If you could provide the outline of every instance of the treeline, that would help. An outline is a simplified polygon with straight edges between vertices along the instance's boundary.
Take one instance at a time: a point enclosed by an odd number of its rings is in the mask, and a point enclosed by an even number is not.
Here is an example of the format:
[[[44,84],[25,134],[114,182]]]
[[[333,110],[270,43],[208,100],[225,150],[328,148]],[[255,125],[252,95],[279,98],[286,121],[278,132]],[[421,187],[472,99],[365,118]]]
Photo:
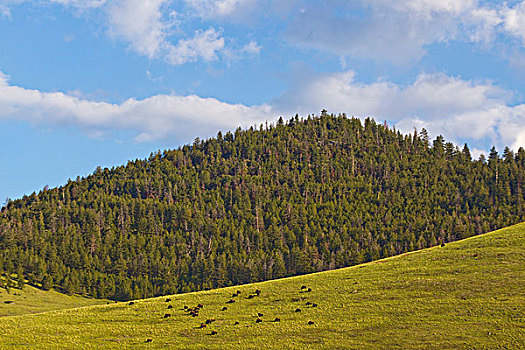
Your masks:
[[[5,276],[22,275],[33,285],[97,297],[123,300],[239,284],[343,267],[464,238],[523,221],[525,214],[523,183],[525,176],[525,150],[521,147],[516,154],[506,147],[501,157],[493,147],[488,159],[473,160],[467,145],[460,149],[440,136],[431,142],[425,130],[405,135],[371,119],[364,120],[323,114],[319,117],[293,118],[286,122],[229,132],[173,150],[155,153],[146,160],[137,160],[113,169],[98,169],[90,176],[10,202],[2,209],[0,217],[0,269]]]

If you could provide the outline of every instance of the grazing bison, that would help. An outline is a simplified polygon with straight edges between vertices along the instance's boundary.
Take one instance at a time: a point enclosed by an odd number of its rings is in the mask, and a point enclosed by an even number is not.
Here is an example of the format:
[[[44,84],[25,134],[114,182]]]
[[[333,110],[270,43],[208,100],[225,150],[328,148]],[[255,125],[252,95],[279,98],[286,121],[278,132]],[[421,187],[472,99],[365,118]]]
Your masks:
[[[258,316],[261,317],[264,315],[262,313],[258,313]]]
[[[131,301],[127,304],[130,305],[134,305],[134,303],[135,302]]]
[[[239,290],[238,289],[236,293],[239,295],[241,294],[241,291]]]
[[[255,322],[255,323],[259,323],[263,322],[262,319],[258,318],[257,318]]]
[[[276,318],[272,321],[275,322],[280,322],[280,318]]]
[[[206,324],[205,323],[201,323],[199,327],[196,327],[200,329],[207,327],[206,326]]]
[[[303,290],[307,288],[307,286],[306,285],[302,285],[300,289]]]
[[[251,299],[255,297],[256,296],[251,294],[249,295],[248,295],[247,299]]]
[[[235,321],[234,325],[238,325],[239,323],[239,321]]]
[[[171,299],[168,298],[164,301],[167,302],[171,302]]]
[[[309,288],[308,287],[307,292],[311,292],[312,290],[312,288]]]
[[[168,318],[171,317],[171,314],[167,313],[164,315],[164,318]]]
[[[236,297],[239,295],[237,293],[233,293],[232,296],[232,298]]]
[[[228,308],[226,306],[222,308],[221,311],[226,311]]]
[[[313,302],[312,307],[317,307],[318,306],[315,302],[314,304]]]
[[[209,334],[212,335],[216,335],[219,333],[217,331],[213,331]]]
[[[203,308],[203,304],[198,304],[197,307],[199,308]]]
[[[210,324],[216,320],[214,319],[208,319],[204,322],[207,324]]]
[[[230,300],[225,303],[235,303],[235,300],[234,299],[230,299]]]
[[[308,325],[313,325],[314,323],[314,321],[308,321]]]
[[[153,341],[151,340],[153,339],[149,338],[148,339],[147,338],[145,342],[148,343]]]
[[[307,306],[309,306],[313,304],[311,302],[307,302],[306,305]]]
[[[300,312],[303,311],[299,308],[296,308],[295,311],[296,312]]]
[[[255,292],[257,296],[259,296],[261,292],[258,288]]]
[[[167,309],[171,309],[174,307],[172,305],[168,305]]]

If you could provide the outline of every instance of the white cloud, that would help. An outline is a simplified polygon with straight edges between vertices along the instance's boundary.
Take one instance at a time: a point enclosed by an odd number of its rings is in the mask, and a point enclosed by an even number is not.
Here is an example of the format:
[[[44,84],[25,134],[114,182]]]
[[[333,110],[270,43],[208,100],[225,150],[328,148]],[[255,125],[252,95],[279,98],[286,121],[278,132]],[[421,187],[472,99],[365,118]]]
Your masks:
[[[128,41],[133,49],[139,53],[147,56],[150,58],[156,57],[167,44],[166,37],[170,27],[169,22],[164,21],[161,8],[168,0],[122,0],[114,3],[109,9],[110,33],[113,37],[120,37]]]
[[[303,79],[272,103],[252,106],[225,103],[213,98],[203,98],[198,96],[156,95],[142,100],[130,99],[119,104],[95,101],[60,92],[50,93],[27,89],[9,84],[7,76],[0,72],[0,119],[20,119],[35,124],[78,127],[88,134],[97,134],[102,131],[125,130],[133,132],[138,142],[167,137],[174,137],[181,142],[191,141],[196,135],[203,137],[213,135],[220,129],[233,129],[239,126],[245,127],[268,120],[274,120],[277,115],[290,116],[298,113],[304,115],[326,109],[334,113],[344,113],[361,117],[373,116],[377,121],[388,120],[403,132],[411,132],[415,126],[419,129],[425,127],[433,135],[442,134],[449,140],[474,140],[470,143],[471,148],[487,149],[489,143],[501,148],[506,145],[515,150],[525,146],[525,104],[510,105],[511,94],[487,82],[474,82],[439,74],[422,74],[413,82],[405,86],[383,81],[365,84],[356,81],[354,71],[339,73],[320,75]]]
[[[0,72],[0,119],[15,119],[24,120],[36,124],[79,127],[89,134],[97,134],[106,130],[128,130],[135,132],[137,142],[172,136],[183,142],[191,141],[194,136],[212,136],[220,129],[233,129],[239,126],[244,127],[273,118],[271,107],[266,105],[252,106],[225,103],[212,98],[202,98],[197,96],[157,95],[142,100],[130,99],[120,104],[92,101],[59,92],[53,93],[43,92],[10,85],[6,76]]]
[[[224,54],[230,62],[238,60],[245,57],[255,56],[259,55],[262,48],[256,41],[252,41],[239,49],[228,49],[224,50]]]
[[[224,40],[215,29],[211,28],[205,31],[196,31],[195,36],[190,39],[181,39],[176,46],[168,46],[169,53],[167,55],[167,61],[175,66],[189,62],[193,62],[200,58],[206,62],[212,61],[218,58],[217,54],[223,50],[225,45]]]
[[[251,55],[258,55],[262,49],[263,48],[256,43],[258,42],[252,41],[251,42],[245,45],[241,50],[242,53],[245,53]]]
[[[404,64],[409,61],[419,60],[425,53],[424,46],[430,43],[443,41],[458,36],[458,28],[453,14],[444,11],[434,12],[417,7],[412,9],[406,6],[406,2],[399,3],[387,1],[365,2],[361,8],[354,3],[349,3],[336,9],[334,0],[320,4],[310,5],[295,16],[287,30],[286,36],[290,42],[295,43],[300,47],[307,48],[314,48],[345,56],[370,58],[381,61],[390,61],[397,64]],[[364,11],[362,15],[355,15],[356,10]]]
[[[200,60],[207,62],[218,60],[223,53],[225,57],[235,52],[237,58],[244,56],[252,56],[258,52],[259,48],[256,42],[252,41],[241,48],[229,47],[222,35],[222,30],[218,30],[212,27],[206,30],[196,30],[193,34],[193,38],[181,29],[183,22],[187,24],[196,18],[187,13],[183,14],[173,10],[174,0],[43,0],[43,3],[51,3],[69,7],[79,10],[84,14],[85,10],[94,9],[98,10],[97,14],[106,16],[108,20],[108,33],[113,38],[127,42],[132,50],[151,59],[161,59],[170,64],[179,65]],[[253,5],[253,1],[241,0],[221,0],[217,1],[199,0],[188,0],[189,7],[198,12],[203,16],[226,16],[232,14],[238,9]],[[0,14],[4,16],[10,16],[10,6],[29,0],[0,0]]]
[[[73,6],[79,8],[96,8],[101,7],[106,4],[109,0],[48,0],[52,3],[55,3],[68,6]]]
[[[0,15],[4,17],[10,18],[11,16],[11,6],[25,2],[26,0],[0,0]]]
[[[506,31],[517,37],[521,39],[525,45],[525,0],[517,5],[513,8],[510,8],[507,6],[501,11],[504,22],[504,27]]]
[[[235,13],[240,10],[245,9],[248,7],[253,7],[258,0],[183,0],[187,5],[195,11],[197,11],[198,15],[204,18],[223,17],[231,15]]]
[[[324,108],[335,113],[343,112],[362,117],[371,116],[379,120],[388,120],[394,122],[403,132],[409,132],[415,127],[425,127],[435,135],[442,134],[449,139],[458,140],[472,139],[479,143],[489,141],[498,146],[509,145],[516,149],[521,146],[525,147],[525,104],[510,106],[511,94],[489,83],[479,83],[439,74],[422,74],[411,84],[404,86],[382,81],[366,84],[356,82],[354,71],[347,72],[315,76],[308,80],[302,80],[285,94],[275,101],[275,109],[289,114],[300,113],[305,114],[319,111]]]
[[[226,55],[231,52],[236,52],[238,57],[242,55],[253,55],[258,48],[256,44],[250,43],[241,49],[232,48],[227,46],[226,41],[222,36],[222,30],[218,30],[212,27],[206,30],[196,30],[192,37],[186,37],[187,33],[177,30],[181,27],[181,23],[188,20],[188,15],[179,13],[171,9],[171,0],[120,0],[109,7],[110,29],[111,35],[116,38],[121,38],[128,42],[133,50],[150,58],[159,58],[173,65],[180,65],[201,60],[207,62],[218,60],[222,54]],[[206,1],[194,2],[194,6],[204,9],[213,8],[216,13],[226,15],[244,1],[237,0],[233,1],[224,0],[215,2]],[[178,41],[170,40],[174,36],[179,37]]]
[[[363,0],[351,2],[345,2],[337,0],[327,0],[322,2],[304,3],[302,11],[294,12],[286,34],[289,41],[303,48],[314,48],[345,56],[370,58],[379,61],[387,61],[399,64],[420,60],[426,53],[425,49],[431,44],[447,42],[453,40],[471,42],[479,42],[490,46],[500,34],[521,38],[525,43],[525,0],[511,8],[505,4],[483,3],[478,0]]]
[[[190,141],[195,136],[210,136],[220,129],[233,129],[239,126],[247,126],[267,120],[273,120],[277,115],[290,116],[298,112],[302,115],[317,113],[324,108],[334,113],[342,112],[360,117],[373,116],[377,121],[390,120],[403,132],[411,132],[414,126],[420,129],[424,126],[432,135],[443,134],[448,140],[473,140],[470,144],[472,148],[485,149],[489,143],[501,147],[508,145],[515,150],[525,146],[525,104],[510,105],[511,94],[487,82],[474,82],[439,74],[422,74],[411,84],[404,86],[382,81],[366,84],[356,82],[354,71],[320,75],[301,80],[273,103],[253,106],[225,103],[213,98],[203,98],[198,96],[158,95],[141,100],[131,99],[119,104],[94,101],[64,93],[49,93],[10,85],[7,76],[0,72],[0,119],[21,119],[35,124],[68,125],[78,127],[91,134],[106,130],[129,130],[135,133],[137,142],[173,136],[180,141]]]
[[[326,0],[322,2],[312,2],[296,0],[183,0],[187,11],[179,16],[181,21],[191,21],[196,15],[205,20],[219,20],[227,18],[236,21],[250,23],[264,16],[284,15],[276,13],[278,8],[291,17],[284,20],[290,22],[286,30],[286,38],[300,47],[318,49],[331,52],[341,56],[371,58],[375,60],[403,64],[421,59],[426,53],[426,48],[431,44],[455,40],[481,43],[487,46],[492,45],[500,34],[520,39],[525,44],[525,0],[512,6],[505,4],[489,3],[478,0],[359,0],[351,2],[338,0]],[[109,7],[111,31],[116,36],[128,41],[134,50],[149,57],[164,57],[168,63],[179,64],[194,61],[198,58],[217,57],[215,51],[211,56],[209,49],[220,43],[220,39],[212,40],[210,36],[204,37],[202,31],[192,39],[183,38],[177,44],[167,40],[174,22],[170,15],[172,0],[117,0]],[[49,0],[65,4],[87,7],[96,7],[104,4],[107,0]],[[182,53],[188,60],[173,58],[172,52]],[[225,52],[243,52],[239,49],[227,48],[224,44],[222,48]],[[203,47],[202,53],[191,48]],[[208,41],[205,45],[198,45],[203,39]]]
[[[403,12],[415,13],[428,19],[429,19],[436,13],[446,13],[452,15],[458,15],[474,8],[477,6],[477,1],[471,0],[399,0],[394,2],[385,0],[373,0],[374,5],[381,4],[381,6],[387,6]],[[365,1],[365,3],[372,3],[372,1]]]

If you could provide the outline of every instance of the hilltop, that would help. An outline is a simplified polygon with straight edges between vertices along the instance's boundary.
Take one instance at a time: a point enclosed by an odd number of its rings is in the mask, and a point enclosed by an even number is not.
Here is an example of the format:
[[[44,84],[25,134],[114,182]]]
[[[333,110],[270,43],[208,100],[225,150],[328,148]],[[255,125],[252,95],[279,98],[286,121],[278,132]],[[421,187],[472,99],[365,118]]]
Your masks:
[[[259,283],[137,301],[131,305],[127,302],[33,315],[1,318],[0,323],[0,347],[74,348],[80,346],[88,348],[103,347],[107,349],[133,347],[189,349],[239,349],[254,348],[277,349],[386,349],[455,349],[464,348],[517,349],[525,345],[525,269],[525,223],[512,227],[440,246],[353,267]],[[184,307],[193,308],[202,303],[198,316],[192,318]],[[214,318],[214,322],[206,325],[206,320]],[[260,295],[249,299],[259,289]],[[232,297],[239,289],[240,295]]]
[[[507,147],[500,156],[494,147],[487,159],[473,160],[467,145],[460,148],[440,136],[431,142],[425,130],[406,135],[372,120],[323,115],[319,117],[298,118],[223,134],[172,150],[154,153],[149,159],[132,161],[126,165],[110,169],[98,168],[92,175],[9,202],[0,214],[0,270],[7,276],[20,276],[31,285],[57,289],[65,293],[124,300],[236,285],[350,266],[469,237],[525,220],[525,195],[522,188],[525,177],[525,151],[522,147],[515,153]]]

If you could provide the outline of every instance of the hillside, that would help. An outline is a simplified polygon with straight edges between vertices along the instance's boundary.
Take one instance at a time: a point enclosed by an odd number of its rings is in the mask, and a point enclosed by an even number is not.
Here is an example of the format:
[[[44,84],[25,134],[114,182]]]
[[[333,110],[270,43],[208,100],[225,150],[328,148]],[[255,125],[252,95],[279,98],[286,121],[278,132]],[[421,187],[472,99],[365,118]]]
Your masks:
[[[92,175],[9,202],[0,214],[0,271],[6,276],[23,275],[30,285],[54,286],[68,294],[76,293],[101,298],[125,300],[242,284],[350,266],[480,234],[525,220],[525,151],[522,147],[515,153],[506,147],[501,157],[494,148],[486,159],[473,160],[467,144],[460,149],[440,136],[430,142],[427,131],[406,135],[372,120],[323,115],[305,119],[293,118],[285,122],[226,133],[209,140],[196,140],[192,145],[153,154],[146,160],[137,160],[116,168],[96,170]]]
[[[136,301],[132,305],[122,303],[24,316],[0,318],[0,347],[74,348],[80,346],[87,348],[103,347],[108,349],[131,347],[197,349],[244,349],[249,348],[288,349],[387,349],[520,349],[525,343],[525,251],[525,223],[453,243],[349,268],[235,287]],[[203,304],[198,316],[192,318],[183,306],[192,307]],[[249,298],[258,288],[261,295]],[[213,318],[214,322],[206,326],[206,320]],[[242,291],[238,297],[231,297],[238,290]],[[317,307],[307,306],[308,302],[316,303]],[[312,290],[301,289],[303,285]],[[226,303],[233,298],[235,303]]]
[[[40,289],[26,285],[22,290],[11,288],[8,293],[5,288],[0,288],[0,317],[39,313],[49,311],[74,308],[92,305],[105,304],[108,302],[100,299],[87,298],[79,296],[70,296],[54,291],[43,291]]]

